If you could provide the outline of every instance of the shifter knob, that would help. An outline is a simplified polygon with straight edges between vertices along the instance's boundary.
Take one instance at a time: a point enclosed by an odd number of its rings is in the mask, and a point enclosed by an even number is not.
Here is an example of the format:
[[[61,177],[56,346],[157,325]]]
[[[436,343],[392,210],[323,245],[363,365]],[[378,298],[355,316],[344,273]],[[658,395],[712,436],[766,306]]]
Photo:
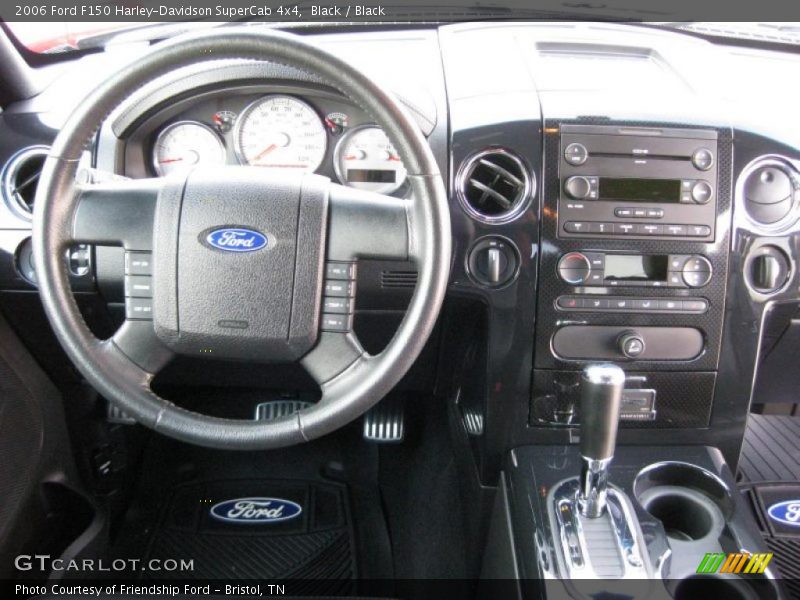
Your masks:
[[[595,518],[601,516],[605,509],[608,466],[614,454],[625,374],[621,368],[612,364],[599,364],[586,367],[581,375],[581,417],[580,452],[582,459],[581,488],[579,503],[582,512],[586,517]]]

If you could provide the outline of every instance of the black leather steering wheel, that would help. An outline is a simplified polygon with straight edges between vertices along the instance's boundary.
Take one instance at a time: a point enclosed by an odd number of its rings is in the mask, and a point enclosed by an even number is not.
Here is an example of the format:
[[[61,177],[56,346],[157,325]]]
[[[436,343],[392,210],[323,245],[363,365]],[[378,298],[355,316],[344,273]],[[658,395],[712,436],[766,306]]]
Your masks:
[[[308,441],[331,432],[360,416],[393,388],[417,358],[432,331],[446,291],[451,257],[451,234],[446,190],[429,146],[413,120],[393,97],[352,66],[292,34],[226,29],[187,35],[156,45],[145,56],[116,73],[81,104],[60,131],[45,162],[36,199],[33,233],[33,251],[42,302],[59,341],[81,372],[98,391],[141,424],[189,443],[228,449],[268,449]],[[214,171],[196,170],[185,176],[91,184],[76,184],[77,164],[98,127],[131,92],[175,69],[211,59],[249,59],[278,63],[316,75],[365,110],[385,130],[407,168],[413,200],[404,200],[345,188],[317,175],[277,176],[253,167],[224,167]],[[308,409],[271,421],[248,421],[217,418],[188,411],[156,395],[149,386],[154,376],[176,354],[261,362],[299,361],[321,386],[322,398]],[[388,346],[378,356],[365,353],[352,331],[320,331],[321,300],[327,263],[353,264],[362,258],[413,260],[418,270],[418,283],[406,315]],[[70,290],[65,254],[76,243],[123,246],[129,258],[152,253],[152,319],[128,319],[109,340],[97,340],[84,322]],[[231,252],[208,243],[215,232],[236,227],[260,234],[257,244],[244,240],[246,252]]]

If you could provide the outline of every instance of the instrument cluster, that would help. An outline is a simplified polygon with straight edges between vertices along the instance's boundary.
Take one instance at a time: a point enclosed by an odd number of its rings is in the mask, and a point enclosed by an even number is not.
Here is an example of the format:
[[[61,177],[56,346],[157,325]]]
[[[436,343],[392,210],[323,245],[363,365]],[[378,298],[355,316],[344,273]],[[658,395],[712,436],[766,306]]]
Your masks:
[[[403,191],[407,173],[402,161],[384,131],[373,123],[362,112],[343,106],[332,106],[330,102],[316,102],[290,94],[275,93],[262,95],[255,98],[206,101],[167,120],[154,130],[150,145],[145,144],[145,153],[149,152],[148,169],[158,176],[166,176],[193,168],[238,164],[279,171],[314,172],[330,176],[344,185],[385,194],[398,194]]]

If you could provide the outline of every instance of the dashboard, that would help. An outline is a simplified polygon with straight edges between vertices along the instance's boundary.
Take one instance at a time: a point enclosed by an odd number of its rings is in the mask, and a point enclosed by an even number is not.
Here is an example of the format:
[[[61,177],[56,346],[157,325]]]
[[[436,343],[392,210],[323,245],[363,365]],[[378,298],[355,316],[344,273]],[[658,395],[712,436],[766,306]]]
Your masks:
[[[744,81],[777,81],[797,87],[786,75],[800,68],[797,54],[722,46],[682,34],[629,25],[577,23],[472,23],[419,29],[308,34],[312,39],[393,90],[426,135],[449,190],[454,250],[448,297],[440,325],[441,363],[426,355],[427,374],[413,385],[438,386],[472,440],[480,471],[489,473],[505,450],[526,443],[565,444],[573,439],[578,374],[589,361],[611,360],[624,366],[627,376],[621,443],[717,445],[734,465],[750,403],[765,324],[775,312],[800,301],[800,126],[794,116],[796,93],[766,85],[739,85]],[[266,170],[314,172],[346,185],[408,198],[406,172],[391,143],[363,111],[312,75],[258,62],[232,61],[183,70],[138,91],[103,123],[86,163],[99,172],[134,178],[162,177],[189,167],[226,164]],[[29,269],[30,218],[24,212],[33,197],[18,185],[36,170],[36,148],[47,148],[68,111],[90,87],[141,51],[140,47],[115,49],[52,68],[52,82],[40,96],[0,114],[0,164],[4,164],[5,202],[0,208],[0,307],[12,316],[20,309],[19,292],[35,293],[35,276]],[[415,285],[413,264],[359,265],[356,326],[367,339],[375,331],[392,329]],[[123,258],[116,248],[75,249],[69,258],[74,287],[95,300],[92,321],[124,304]]]

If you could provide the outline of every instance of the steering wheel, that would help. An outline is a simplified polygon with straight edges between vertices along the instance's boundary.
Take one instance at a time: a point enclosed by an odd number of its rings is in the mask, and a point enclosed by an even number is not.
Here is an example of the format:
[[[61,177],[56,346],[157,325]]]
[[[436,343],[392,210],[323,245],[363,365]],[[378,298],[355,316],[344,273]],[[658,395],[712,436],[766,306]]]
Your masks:
[[[81,373],[105,397],[143,425],[185,442],[225,449],[268,449],[306,442],[338,429],[367,411],[396,385],[418,356],[431,333],[445,296],[450,266],[451,233],[447,198],[442,178],[428,144],[411,117],[392,96],[351,65],[296,36],[280,32],[227,29],[186,35],[154,46],[145,56],[116,73],[83,101],[57,135],[42,172],[34,210],[33,251],[42,304],[60,342]],[[278,175],[257,168],[233,166],[192,171],[183,176],[89,184],[75,182],[79,160],[99,126],[131,92],[175,69],[211,59],[247,59],[277,63],[313,74],[357,104],[387,133],[407,168],[413,199],[407,200],[351,189],[314,174]],[[150,385],[155,375],[177,354],[256,362],[300,362],[321,387],[321,399],[307,409],[270,421],[249,421],[219,418],[188,411],[154,394]],[[350,278],[359,259],[412,260],[418,271],[418,282],[406,314],[392,340],[379,355],[367,354],[352,331],[349,317],[324,316],[324,292],[349,294]],[[152,301],[129,302],[126,321],[109,340],[99,340],[90,332],[70,291],[65,254],[77,243],[123,246],[129,275],[151,265]]]

